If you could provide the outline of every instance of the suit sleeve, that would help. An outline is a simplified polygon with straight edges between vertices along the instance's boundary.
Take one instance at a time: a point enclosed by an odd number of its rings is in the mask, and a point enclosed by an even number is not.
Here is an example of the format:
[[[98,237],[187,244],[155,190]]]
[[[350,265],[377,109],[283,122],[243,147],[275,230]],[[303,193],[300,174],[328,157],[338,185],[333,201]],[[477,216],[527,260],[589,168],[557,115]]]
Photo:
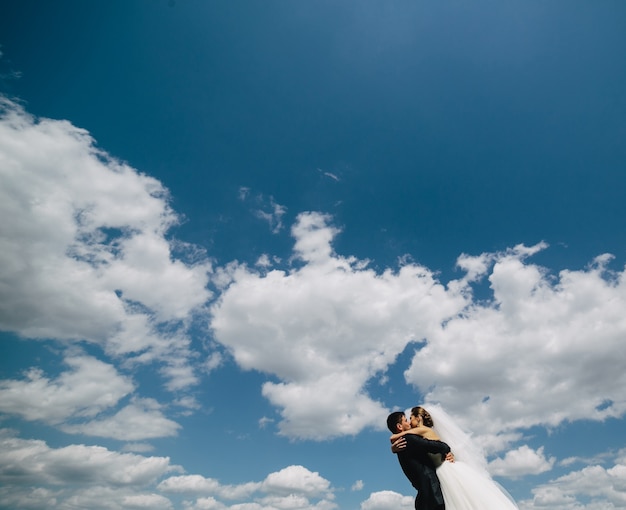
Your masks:
[[[412,434],[407,434],[404,436],[407,441],[407,447],[411,449],[411,446],[421,448],[425,450],[430,453],[440,454],[443,456],[450,452],[450,447],[445,443],[441,441],[425,439],[418,435]]]

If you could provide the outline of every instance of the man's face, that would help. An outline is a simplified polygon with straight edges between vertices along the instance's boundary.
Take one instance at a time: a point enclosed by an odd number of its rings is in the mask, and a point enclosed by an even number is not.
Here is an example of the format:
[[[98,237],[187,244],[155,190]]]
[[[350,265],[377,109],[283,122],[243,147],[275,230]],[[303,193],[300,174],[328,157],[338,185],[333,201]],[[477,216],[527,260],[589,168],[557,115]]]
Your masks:
[[[406,416],[403,415],[401,419],[400,425],[402,431],[408,430],[411,428],[411,424],[410,423],[407,419]]]

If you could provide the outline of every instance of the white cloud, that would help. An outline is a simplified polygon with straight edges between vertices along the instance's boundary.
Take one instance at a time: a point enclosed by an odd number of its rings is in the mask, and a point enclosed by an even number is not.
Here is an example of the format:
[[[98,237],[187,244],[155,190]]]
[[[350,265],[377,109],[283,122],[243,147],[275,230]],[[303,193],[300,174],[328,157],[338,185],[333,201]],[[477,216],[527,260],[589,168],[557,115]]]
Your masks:
[[[520,503],[521,510],[537,509],[574,510],[588,510],[622,508],[626,506],[626,465],[620,460],[608,469],[598,465],[588,466],[578,471],[574,471],[533,489],[534,499]],[[588,503],[580,503],[584,500]]]
[[[200,475],[183,475],[170,477],[160,483],[158,487],[162,492],[177,493],[200,494],[215,494],[220,490],[220,485],[217,480],[206,478]]]
[[[122,498],[122,508],[127,509],[168,509],[172,508],[171,502],[166,498],[157,494],[152,493],[148,494],[131,494]]]
[[[362,502],[360,506],[360,510],[410,510],[414,508],[414,497],[404,496],[395,492],[385,490],[387,491],[382,491],[371,493],[368,499]]]
[[[166,386],[170,391],[180,390],[198,383],[199,379],[196,375],[194,368],[188,364],[186,359],[180,358],[174,358],[170,363],[166,365],[161,369],[161,373],[168,379]]]
[[[33,510],[55,508],[59,500],[59,496],[62,494],[62,490],[52,490],[40,487],[25,489],[21,487],[10,486],[0,487],[0,509],[12,510],[24,508]]]
[[[257,217],[268,222],[272,233],[276,234],[280,232],[283,227],[282,218],[286,212],[286,207],[276,203],[272,196],[270,197],[269,202],[265,207],[267,210],[260,209],[254,212]]]
[[[544,452],[544,446],[532,451],[526,444],[517,449],[508,451],[504,458],[499,458],[490,462],[488,467],[490,473],[497,476],[518,477],[528,474],[539,474],[551,470],[556,460],[556,457],[546,458]]]
[[[127,443],[122,447],[122,451],[128,452],[143,453],[154,451],[154,446],[148,443]]]
[[[273,380],[263,385],[263,395],[281,411],[280,433],[292,437],[320,439],[357,433],[365,427],[382,427],[387,408],[368,393],[368,384],[386,380],[385,372],[412,341],[421,342],[405,378],[431,401],[438,401],[458,417],[461,424],[480,432],[479,441],[496,453],[525,438],[521,432],[537,425],[553,427],[567,421],[620,417],[626,409],[626,354],[621,346],[626,335],[626,272],[608,272],[609,255],[601,255],[584,270],[564,270],[555,275],[528,260],[547,245],[517,246],[506,252],[459,256],[458,265],[466,274],[457,280],[442,284],[434,271],[405,259],[398,270],[375,271],[364,261],[334,253],[332,244],[339,231],[325,214],[302,213],[291,230],[296,242],[291,266],[285,270],[268,270],[281,260],[266,254],[255,269],[234,262],[220,269],[213,282],[225,290],[212,309],[212,330],[242,368],[270,374]],[[206,314],[208,275],[212,269],[205,256],[168,238],[168,229],[178,221],[163,185],[96,149],[88,133],[64,121],[35,120],[6,100],[0,123],[0,215],[13,218],[0,229],[0,329],[26,337],[99,343],[111,355],[138,363],[161,361],[169,390],[178,391],[198,382],[187,329],[195,314]],[[133,441],[176,435],[179,425],[165,417],[157,401],[135,398],[124,408],[113,410],[135,387],[111,366],[88,356],[68,356],[69,370],[54,378],[32,368],[25,378],[0,381],[0,411],[62,426],[65,431]],[[265,490],[255,501],[233,505],[238,508],[294,508],[308,501],[306,508],[334,506],[329,482],[300,466],[290,466],[261,482],[216,488],[215,497],[236,499]],[[609,470],[597,466],[584,474],[598,481],[595,492],[564,477],[537,490],[534,505],[582,509],[576,499],[590,496],[608,508],[619,506],[623,492],[622,460]],[[521,445],[490,464],[492,471],[505,477],[545,471],[555,462],[542,448]],[[68,499],[66,491],[41,487],[28,493],[1,488],[0,499],[46,507]],[[168,508],[169,500],[156,494],[123,488],[111,499],[111,508],[150,506]],[[98,509],[112,489],[97,484],[73,493],[74,504]],[[260,214],[275,232],[281,229],[285,209],[271,199],[262,203]],[[486,280],[491,284],[492,300],[478,301],[472,295],[472,285]],[[63,454],[101,456],[97,447],[73,446]],[[208,508],[228,508],[211,495],[188,504]],[[384,499],[406,497],[374,492],[363,505],[385,504]],[[223,364],[218,352],[200,362],[207,372]],[[176,401],[186,409],[195,409],[194,400],[181,398]],[[42,483],[59,484],[48,472]],[[41,454],[49,463],[53,457],[45,446]],[[311,483],[299,486],[298,475]],[[33,470],[24,480],[37,480]]]
[[[263,255],[259,256],[255,264],[256,266],[264,268],[267,268],[272,266],[272,262],[267,254],[261,254]]]
[[[174,493],[201,496],[194,504],[188,503],[187,508],[201,509],[206,508],[214,509],[223,508],[239,509],[244,508],[258,508],[266,510],[316,508],[320,510],[329,510],[336,507],[333,501],[334,495],[329,481],[320,476],[317,472],[312,472],[302,466],[295,465],[287,467],[277,472],[271,473],[261,482],[250,482],[238,485],[222,485],[217,480],[197,475],[172,476],[164,480],[158,485],[158,489],[165,493]],[[248,501],[228,506],[220,500],[248,500]],[[263,493],[256,497],[254,493]]]
[[[306,497],[294,494],[290,494],[285,496],[270,496],[260,499],[259,502],[264,510],[330,510],[336,508],[336,504],[327,500],[323,500],[316,503],[309,501]],[[239,504],[230,508],[239,509]]]
[[[287,210],[286,207],[276,202],[273,196],[266,197],[261,193],[251,198],[251,190],[247,187],[240,187],[238,195],[240,201],[245,202],[251,199],[256,207],[252,212],[258,218],[267,222],[272,233],[277,234],[283,229],[282,219]],[[259,260],[262,264],[262,259]]]
[[[250,189],[251,188],[242,186],[242,187],[239,188],[239,195],[238,193],[239,198],[241,201],[245,201],[248,197],[250,193]]]
[[[611,273],[606,269],[607,257],[599,256],[589,268],[577,271],[562,270],[556,278],[543,268],[526,262],[525,257],[545,245],[532,248],[517,247],[509,252],[492,255],[493,265],[489,277],[494,299],[489,302],[473,303],[430,335],[426,346],[417,353],[405,374],[407,381],[419,387],[426,395],[426,400],[437,401],[459,417],[459,421],[469,428],[478,425],[484,434],[501,434],[538,425],[555,426],[566,420],[588,419],[599,420],[622,415],[626,409],[626,354],[622,346],[626,331],[626,284],[625,273]]]
[[[97,149],[88,133],[65,121],[32,118],[18,106],[5,99],[0,100],[0,216],[12,220],[3,223],[0,235],[0,329],[31,338],[51,338],[67,341],[87,341],[100,343],[113,355],[138,355],[137,360],[146,362],[158,358],[170,361],[177,367],[188,362],[187,322],[211,297],[206,287],[211,266],[205,258],[186,263],[174,254],[198,256],[197,249],[167,240],[166,233],[179,220],[170,207],[167,190],[155,179],[140,173]],[[195,379],[185,372],[176,387],[195,383]],[[177,378],[183,372],[171,369],[169,376]]]
[[[304,381],[300,383],[265,383],[262,389],[263,395],[276,405],[283,409],[281,414],[284,421],[280,424],[280,430],[285,435],[319,440],[346,434],[356,434],[366,425],[377,426],[383,422],[386,411],[380,403],[374,401],[363,392],[361,386],[362,382],[368,378],[366,373],[361,374],[355,373],[358,367],[347,373],[333,373],[316,381]]]
[[[292,235],[296,240],[294,248],[295,256],[306,262],[312,263],[317,262],[328,265],[330,269],[338,267],[346,268],[352,260],[343,260],[339,258],[333,258],[334,255],[331,243],[340,230],[329,225],[331,216],[314,213],[302,213],[298,216],[297,221],[292,228]]]
[[[323,169],[318,168],[317,170],[324,176],[328,177],[337,182],[341,181],[340,180],[340,178],[336,175],[330,172],[322,170]]]
[[[20,416],[28,420],[39,420],[52,424],[58,424],[70,418],[85,417],[92,417],[103,411],[116,405],[120,399],[133,391],[134,385],[129,379],[118,374],[114,367],[89,356],[68,356],[64,361],[71,369],[62,373],[56,378],[52,380],[44,376],[41,370],[32,368],[25,374],[26,378],[22,380],[0,380],[0,411]]]
[[[111,416],[98,418],[88,422],[77,424],[65,424],[60,427],[66,433],[78,433],[90,436],[112,438],[127,441],[132,441],[171,436],[176,435],[180,425],[164,416],[161,411],[161,407],[155,400],[146,398],[134,398],[129,404]]]
[[[27,420],[38,420],[57,426],[66,433],[73,433],[131,441],[175,435],[180,426],[163,415],[161,407],[155,400],[133,397],[130,403],[113,414],[105,414],[117,406],[122,398],[134,391],[134,386],[128,377],[120,376],[113,366],[86,355],[71,355],[64,360],[71,370],[62,373],[54,379],[45,378],[41,370],[32,368],[25,375],[25,380],[0,380],[0,411],[9,414],[13,414]],[[178,402],[190,408],[194,407],[192,397],[186,397]]]
[[[273,423],[274,421],[274,419],[264,416],[260,418],[258,422],[259,423],[259,427],[263,429],[264,428],[269,424]]]
[[[253,369],[277,375],[284,382],[264,384],[263,393],[273,404],[282,408],[281,432],[290,436],[321,439],[325,437],[357,433],[365,426],[382,427],[387,411],[382,404],[371,399],[364,390],[365,383],[372,377],[385,371],[409,342],[429,335],[442,320],[463,308],[465,301],[460,295],[448,293],[428,269],[415,265],[406,265],[396,272],[389,270],[379,275],[364,262],[334,255],[330,243],[339,230],[328,225],[329,218],[316,213],[300,214],[292,230],[295,240],[295,256],[306,265],[288,272],[275,270],[262,274],[241,265],[231,265],[228,269],[232,281],[212,310],[213,318],[211,325],[217,340],[230,349],[236,361],[245,369]]]
[[[170,500],[158,494],[150,492],[144,492],[134,491],[127,489],[117,489],[109,487],[95,486],[76,490],[59,506],[64,509],[83,508],[88,508],[91,510],[115,510],[138,509],[170,510],[174,508]]]
[[[282,219],[288,209],[284,205],[278,204],[272,196],[268,198],[264,197],[261,193],[255,197],[254,201],[257,208],[253,212],[256,217],[267,222],[272,233],[277,234],[283,229],[283,224]],[[242,188],[240,191],[240,200],[247,200],[249,193],[248,189]]]
[[[263,395],[280,410],[279,432],[292,438],[320,439],[357,433],[365,427],[382,427],[387,409],[369,395],[365,385],[383,379],[385,372],[411,341],[422,341],[405,373],[406,381],[419,389],[427,401],[440,402],[463,426],[478,433],[475,439],[492,455],[524,440],[523,432],[534,426],[554,427],[566,421],[620,417],[626,409],[626,352],[620,347],[626,334],[626,273],[607,271],[608,255],[598,256],[587,269],[560,271],[556,276],[528,259],[548,246],[544,242],[530,247],[519,245],[503,252],[459,256],[458,265],[466,274],[444,286],[431,270],[405,260],[397,271],[374,272],[366,262],[334,253],[331,243],[340,230],[330,224],[332,218],[318,213],[302,213],[291,230],[295,243],[291,269],[262,271],[233,263],[221,270],[224,291],[212,309],[212,326],[216,339],[224,345],[243,369],[264,372],[279,379],[263,383]],[[549,471],[556,461],[538,444],[533,449],[518,443],[510,453],[490,466],[499,476],[514,476]],[[492,299],[474,299],[472,287],[486,279],[491,285]]]
[[[212,497],[206,497],[202,498],[198,498],[194,503],[187,501],[184,502],[184,506],[185,510],[221,510],[227,508],[224,504],[218,501]]]
[[[294,465],[285,468],[277,472],[269,474],[262,484],[262,490],[269,493],[276,494],[288,494],[297,493],[311,497],[326,497],[330,495],[330,482],[322,477],[316,472],[312,472],[302,466]]]
[[[202,406],[196,399],[195,397],[189,395],[173,400],[172,404],[187,410],[196,410],[201,408]]]
[[[167,457],[148,457],[127,453],[117,453],[98,446],[72,445],[56,449],[48,447],[44,441],[21,439],[13,436],[5,430],[0,435],[0,480],[3,486],[9,484],[22,485],[38,484],[43,486],[86,485],[108,484],[115,487],[130,486],[144,486],[154,482],[157,478],[173,469]],[[14,469],[18,464],[20,469]]]
[[[224,363],[223,356],[218,352],[212,352],[207,358],[204,364],[204,368],[207,373],[209,373],[216,369],[220,367]]]
[[[5,429],[0,429],[0,508],[82,508],[115,510],[138,508],[171,509],[172,505],[168,499],[150,489],[161,476],[180,468],[171,465],[168,457],[148,457],[127,453],[118,453],[102,447],[73,444],[62,448],[51,448],[44,441],[21,439]]]
[[[364,483],[362,480],[358,480],[352,485],[351,490],[354,491],[359,491],[363,489],[364,487]]]

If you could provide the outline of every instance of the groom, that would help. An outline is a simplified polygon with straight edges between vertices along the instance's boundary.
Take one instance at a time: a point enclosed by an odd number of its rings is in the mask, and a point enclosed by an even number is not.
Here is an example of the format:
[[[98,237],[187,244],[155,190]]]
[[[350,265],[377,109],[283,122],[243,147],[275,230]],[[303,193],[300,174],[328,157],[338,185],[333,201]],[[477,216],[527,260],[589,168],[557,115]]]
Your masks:
[[[435,471],[435,467],[428,453],[435,453],[440,454],[448,460],[452,460],[450,453],[450,448],[447,444],[440,441],[428,440],[413,434],[407,434],[395,442],[392,447],[392,451],[397,454],[402,470],[418,493],[415,500],[415,510],[445,510],[445,505],[439,481]],[[394,434],[410,429],[411,425],[403,412],[394,412],[387,417],[387,425],[390,431]]]

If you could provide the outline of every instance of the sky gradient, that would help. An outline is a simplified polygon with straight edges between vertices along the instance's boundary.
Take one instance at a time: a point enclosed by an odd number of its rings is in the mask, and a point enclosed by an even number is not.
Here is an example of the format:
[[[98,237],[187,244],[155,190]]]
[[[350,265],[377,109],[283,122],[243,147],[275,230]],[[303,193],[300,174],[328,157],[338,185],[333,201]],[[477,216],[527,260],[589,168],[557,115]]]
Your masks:
[[[626,448],[623,431],[626,408],[626,199],[626,5],[621,1],[398,2],[144,0],[95,2],[0,2],[0,508],[316,510],[411,510],[414,493],[390,450],[384,421],[389,411],[438,402],[468,430],[485,451],[491,473],[514,496],[521,510],[608,510],[626,507]]]

